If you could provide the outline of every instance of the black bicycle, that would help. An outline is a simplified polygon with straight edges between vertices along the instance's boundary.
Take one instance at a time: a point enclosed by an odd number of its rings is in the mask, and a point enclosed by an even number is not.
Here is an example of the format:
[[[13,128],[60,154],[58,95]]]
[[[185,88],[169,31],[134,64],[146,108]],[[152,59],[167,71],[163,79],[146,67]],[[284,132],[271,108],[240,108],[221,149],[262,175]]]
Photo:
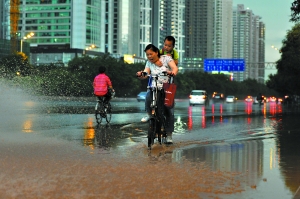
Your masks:
[[[112,110],[110,102],[104,102],[105,97],[96,97],[98,98],[97,101],[95,108],[95,115],[96,121],[99,125],[102,121],[102,118],[105,118],[107,123],[111,122]]]
[[[147,87],[150,91],[152,95],[152,101],[150,106],[151,110],[151,113],[149,121],[148,134],[148,148],[151,149],[151,147],[154,143],[156,137],[160,145],[161,143],[167,144],[167,134],[165,130],[166,124],[166,118],[164,112],[164,102],[165,94],[163,89],[159,90],[158,88],[157,90],[157,85],[158,77],[161,76],[167,76],[167,72],[162,72],[161,74],[155,75],[149,75],[145,72],[143,72],[143,76],[148,76],[149,78],[148,87]],[[154,81],[155,86],[151,87],[152,81]]]

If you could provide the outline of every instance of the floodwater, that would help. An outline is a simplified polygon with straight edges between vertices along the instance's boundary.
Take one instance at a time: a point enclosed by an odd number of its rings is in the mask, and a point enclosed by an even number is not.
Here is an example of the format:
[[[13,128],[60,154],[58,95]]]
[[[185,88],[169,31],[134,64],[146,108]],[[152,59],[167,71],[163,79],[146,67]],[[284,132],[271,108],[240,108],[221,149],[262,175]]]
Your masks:
[[[298,107],[289,107],[267,104],[261,107],[240,103],[229,105],[211,105],[208,109],[202,106],[188,107],[186,102],[179,102],[176,112],[176,130],[173,136],[173,146],[157,145],[149,152],[146,145],[146,125],[139,122],[140,118],[144,116],[143,103],[127,100],[112,102],[115,111],[110,124],[96,125],[92,112],[94,101],[72,98],[46,98],[30,96],[18,90],[2,86],[0,90],[1,111],[0,116],[0,182],[0,198],[159,198],[299,198],[298,189],[300,185],[300,152],[299,148],[300,130]]]

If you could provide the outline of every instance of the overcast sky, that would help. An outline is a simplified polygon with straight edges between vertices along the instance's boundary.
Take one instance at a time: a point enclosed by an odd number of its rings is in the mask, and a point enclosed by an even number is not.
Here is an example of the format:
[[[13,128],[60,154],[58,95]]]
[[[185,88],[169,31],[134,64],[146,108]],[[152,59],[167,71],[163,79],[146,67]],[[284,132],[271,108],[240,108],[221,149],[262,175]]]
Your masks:
[[[265,47],[265,62],[276,62],[280,57],[279,51],[274,50],[271,46],[273,45],[279,49],[282,45],[282,41],[285,37],[288,30],[291,30],[295,23],[289,22],[291,12],[290,10],[291,4],[294,0],[233,0],[233,5],[244,4],[244,7],[252,10],[255,15],[258,15],[263,18],[261,19],[265,24],[266,28]]]

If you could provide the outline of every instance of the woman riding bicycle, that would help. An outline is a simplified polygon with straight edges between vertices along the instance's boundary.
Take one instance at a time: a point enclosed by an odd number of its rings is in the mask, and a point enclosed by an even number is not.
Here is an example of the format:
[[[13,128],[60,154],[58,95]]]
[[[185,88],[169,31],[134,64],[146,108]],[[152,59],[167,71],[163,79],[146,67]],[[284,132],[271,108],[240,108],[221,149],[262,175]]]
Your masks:
[[[160,92],[160,96],[164,96],[163,89],[162,91],[163,86],[163,82],[164,83],[170,82],[169,81],[170,76],[175,76],[178,72],[178,68],[175,63],[171,56],[164,55],[160,55],[159,49],[155,46],[152,44],[148,44],[150,45],[147,45],[144,51],[146,54],[148,60],[146,63],[144,71],[139,71],[135,74],[141,79],[145,79],[148,77],[143,75],[143,72],[146,72],[147,74],[158,75],[162,73],[163,72],[167,72],[168,76],[159,76],[158,78],[158,82],[157,87]],[[168,108],[164,106],[163,109],[164,109],[164,113],[166,117],[166,127],[165,129],[167,133],[167,143],[172,143],[172,134],[174,130],[174,108]],[[152,99],[152,93],[148,92],[146,96],[146,110],[150,118],[151,110],[150,106]],[[152,83],[152,87],[156,87],[153,81]],[[163,100],[165,99],[160,99]]]

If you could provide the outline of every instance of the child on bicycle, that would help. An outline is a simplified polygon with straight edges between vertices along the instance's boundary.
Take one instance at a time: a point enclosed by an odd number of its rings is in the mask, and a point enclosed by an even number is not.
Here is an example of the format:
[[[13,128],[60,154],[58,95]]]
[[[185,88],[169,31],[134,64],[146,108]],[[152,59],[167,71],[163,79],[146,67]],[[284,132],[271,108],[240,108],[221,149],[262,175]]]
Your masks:
[[[143,72],[148,72],[146,73],[155,75],[166,71],[168,75],[175,76],[178,72],[178,68],[171,56],[163,55],[161,56],[158,48],[152,44],[148,44],[150,45],[147,45],[144,51],[145,51],[148,61],[147,60],[145,68],[143,71],[139,71],[135,74],[141,79],[145,79],[148,77],[144,76],[143,77]],[[174,109],[172,108],[168,108],[164,106],[165,107],[163,107],[166,118],[166,129],[165,129],[167,133],[167,143],[173,143],[172,138],[172,134],[174,130]],[[145,104],[146,102],[146,110],[148,114],[148,118],[151,113],[151,109],[150,106],[152,100],[152,96],[151,91],[147,93]],[[159,77],[158,80],[158,84],[157,86],[159,91],[162,91],[163,83],[167,83],[168,82],[170,77],[169,76],[165,76],[163,77]],[[159,60],[162,65],[160,66],[156,65],[156,64]],[[152,86],[155,86],[154,82],[152,82]]]
[[[105,66],[100,66],[99,69],[99,74],[95,77],[93,82],[94,94],[98,97],[105,97],[104,102],[104,104],[107,104],[112,97],[112,94],[115,92],[113,88],[112,83],[109,77],[105,74],[106,68]]]
[[[163,55],[167,55],[172,57],[176,65],[178,65],[179,56],[177,51],[174,49],[175,45],[175,38],[172,36],[166,36],[164,40],[164,45],[162,49],[160,50],[160,54]]]

